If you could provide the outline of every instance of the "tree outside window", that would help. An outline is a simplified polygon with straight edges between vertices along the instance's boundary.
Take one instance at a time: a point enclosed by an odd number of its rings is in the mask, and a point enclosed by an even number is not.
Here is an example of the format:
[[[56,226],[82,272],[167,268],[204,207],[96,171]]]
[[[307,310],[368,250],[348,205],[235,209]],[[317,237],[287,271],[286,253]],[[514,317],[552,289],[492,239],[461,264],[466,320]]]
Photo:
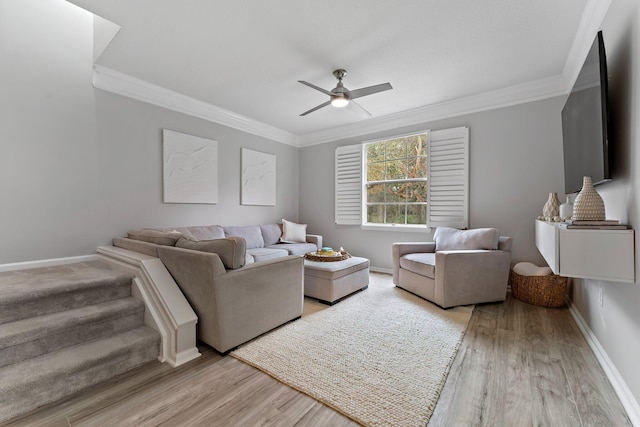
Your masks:
[[[364,152],[366,157],[366,221],[370,224],[426,225],[427,187],[427,153],[428,133],[422,133],[385,140],[366,143]]]

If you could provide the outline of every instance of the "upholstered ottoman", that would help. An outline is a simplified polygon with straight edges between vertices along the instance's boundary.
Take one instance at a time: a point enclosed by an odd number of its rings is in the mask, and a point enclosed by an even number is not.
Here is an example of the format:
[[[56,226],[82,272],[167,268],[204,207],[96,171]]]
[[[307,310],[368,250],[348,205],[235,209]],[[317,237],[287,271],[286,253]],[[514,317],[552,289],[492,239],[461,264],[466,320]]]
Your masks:
[[[358,257],[352,257],[342,261],[328,262],[321,262],[304,259],[304,295],[317,299],[321,302],[327,304],[332,305],[349,295],[357,291],[367,289],[369,282],[369,259]]]

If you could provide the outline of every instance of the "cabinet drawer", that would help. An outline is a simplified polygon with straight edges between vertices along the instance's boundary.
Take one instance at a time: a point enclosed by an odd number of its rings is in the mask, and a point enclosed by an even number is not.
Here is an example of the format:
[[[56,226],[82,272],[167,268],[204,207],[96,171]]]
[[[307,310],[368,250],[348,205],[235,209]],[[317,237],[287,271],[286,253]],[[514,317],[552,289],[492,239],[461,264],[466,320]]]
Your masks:
[[[615,281],[634,281],[634,244],[632,231],[582,230],[559,230],[559,252],[560,274],[565,276],[598,279],[603,279]]]

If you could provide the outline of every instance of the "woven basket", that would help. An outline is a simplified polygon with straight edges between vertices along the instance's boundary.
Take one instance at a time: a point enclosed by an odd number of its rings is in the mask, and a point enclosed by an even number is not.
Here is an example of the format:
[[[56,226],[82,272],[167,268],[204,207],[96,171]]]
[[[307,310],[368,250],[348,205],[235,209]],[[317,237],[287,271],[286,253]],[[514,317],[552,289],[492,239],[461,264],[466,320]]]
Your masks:
[[[565,303],[565,297],[567,289],[567,278],[558,275],[538,276],[523,276],[511,271],[510,276],[510,281],[512,296],[517,299],[534,305],[546,307],[562,307]]]

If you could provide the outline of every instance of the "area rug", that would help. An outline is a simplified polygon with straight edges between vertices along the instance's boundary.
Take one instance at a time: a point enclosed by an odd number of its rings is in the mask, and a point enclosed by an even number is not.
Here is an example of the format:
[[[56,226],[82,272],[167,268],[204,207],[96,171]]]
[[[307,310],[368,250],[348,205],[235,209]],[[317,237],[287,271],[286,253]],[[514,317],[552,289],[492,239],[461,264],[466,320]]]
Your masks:
[[[445,310],[392,285],[389,279],[376,283],[372,283],[367,290],[354,295],[331,307],[301,318],[252,341],[230,354],[263,371],[278,380],[312,397],[365,426],[425,426],[432,414],[474,307],[461,307]]]

